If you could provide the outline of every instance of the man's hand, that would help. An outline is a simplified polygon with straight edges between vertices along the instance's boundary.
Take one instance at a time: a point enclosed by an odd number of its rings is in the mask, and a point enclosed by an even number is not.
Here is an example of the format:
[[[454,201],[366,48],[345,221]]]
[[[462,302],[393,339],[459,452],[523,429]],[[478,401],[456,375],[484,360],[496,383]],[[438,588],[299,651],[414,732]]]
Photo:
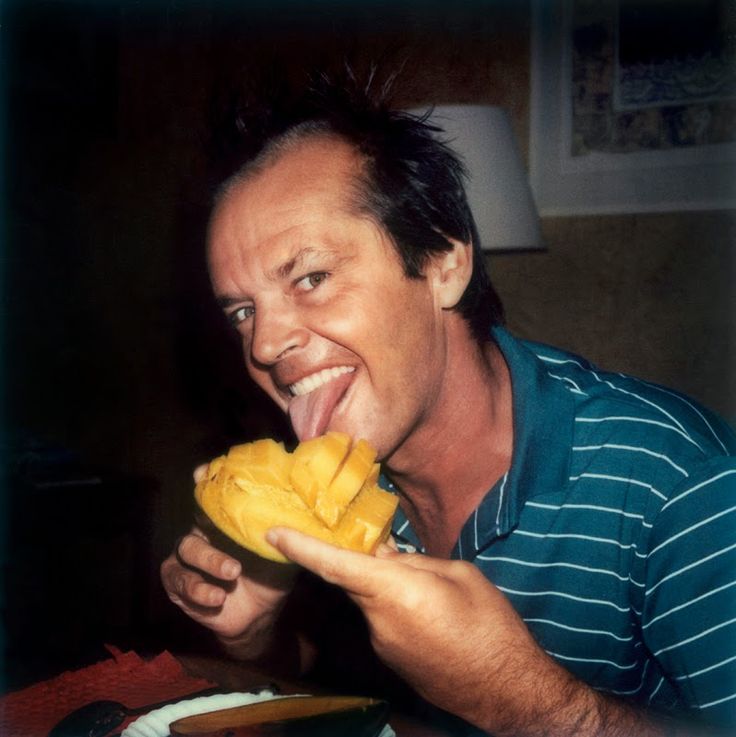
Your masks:
[[[255,557],[249,566],[251,570],[244,572],[242,563],[213,546],[203,531],[195,526],[189,534],[180,539],[176,548],[161,566],[162,581],[169,598],[187,614],[222,637],[231,638],[239,636],[257,619],[275,609],[290,589],[295,575],[295,567],[276,564]]]
[[[173,552],[161,565],[162,583],[170,599],[190,617],[213,631],[233,655],[246,659],[257,659],[269,645],[271,630],[285,597],[291,589],[297,571],[296,567],[270,562],[245,552],[240,561],[214,547],[205,533],[195,526],[189,534],[181,539]],[[247,561],[246,571],[242,561]]]
[[[275,528],[268,533],[268,541],[291,559],[328,581],[343,588],[364,612],[377,655],[432,703],[496,735],[658,735],[664,733],[630,707],[605,699],[554,662],[537,644],[505,596],[469,563],[436,559],[418,554],[402,554],[382,545],[375,557],[339,549],[291,529]]]

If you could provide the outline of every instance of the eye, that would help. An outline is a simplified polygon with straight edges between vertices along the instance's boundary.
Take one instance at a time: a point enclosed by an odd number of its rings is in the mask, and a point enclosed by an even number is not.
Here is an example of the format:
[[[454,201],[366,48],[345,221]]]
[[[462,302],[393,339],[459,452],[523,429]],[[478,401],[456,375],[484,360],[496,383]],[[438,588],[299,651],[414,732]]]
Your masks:
[[[251,305],[246,305],[241,307],[240,307],[227,314],[228,321],[235,327],[252,316],[255,312],[255,307]]]
[[[311,291],[313,290],[328,278],[329,274],[326,272],[313,272],[296,281],[296,288],[300,291]]]

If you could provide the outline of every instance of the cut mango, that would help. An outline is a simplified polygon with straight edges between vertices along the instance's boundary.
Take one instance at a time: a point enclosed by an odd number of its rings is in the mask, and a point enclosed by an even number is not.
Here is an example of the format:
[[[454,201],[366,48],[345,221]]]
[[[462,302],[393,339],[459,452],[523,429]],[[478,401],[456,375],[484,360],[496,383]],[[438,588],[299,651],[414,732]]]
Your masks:
[[[225,462],[233,474],[257,484],[263,484],[284,487],[288,485],[293,458],[285,449],[282,443],[278,443],[271,439],[263,439],[251,443],[235,446],[228,452]]]
[[[353,549],[362,549],[375,550],[379,543],[385,541],[388,537],[392,520],[398,504],[398,498],[374,484],[367,484],[349,507],[335,530],[336,544]]]
[[[334,528],[342,517],[349,505],[357,495],[373,470],[376,452],[365,440],[358,440],[328,486],[319,488],[315,508],[315,512],[329,528]],[[374,482],[377,482],[378,472],[376,468]]]
[[[374,449],[363,439],[353,444],[346,433],[329,432],[324,436],[303,442],[290,454],[282,444],[266,439],[232,447],[227,455],[211,460],[204,477],[196,486],[195,497],[199,505],[217,527],[240,545],[265,558],[281,562],[288,562],[282,554],[266,542],[265,535],[269,528],[277,525],[291,527],[333,544],[362,552],[373,553],[379,543],[387,539],[398,502],[397,497],[377,487],[379,470]]]
[[[350,449],[351,439],[347,434],[338,432],[329,432],[320,438],[322,442],[309,447],[310,453],[305,462],[311,474],[317,482],[320,488],[327,488],[344,462]]]
[[[314,508],[319,490],[319,486],[317,481],[311,474],[306,464],[296,459],[291,470],[290,479],[291,486],[294,490],[310,508]]]
[[[344,463],[329,485],[329,495],[335,499],[342,507],[346,507],[357,495],[373,470],[375,472],[374,484],[378,479],[378,467],[373,468],[377,452],[364,440],[359,440],[353,447]]]

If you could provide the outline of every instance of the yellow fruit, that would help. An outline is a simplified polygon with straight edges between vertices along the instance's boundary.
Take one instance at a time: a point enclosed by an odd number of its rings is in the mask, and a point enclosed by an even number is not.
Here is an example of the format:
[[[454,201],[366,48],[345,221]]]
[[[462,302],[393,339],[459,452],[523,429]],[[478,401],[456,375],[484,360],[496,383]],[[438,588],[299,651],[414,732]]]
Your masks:
[[[353,549],[375,549],[379,543],[386,540],[390,532],[390,527],[397,505],[397,497],[375,485],[371,484],[365,487],[346,511],[335,531],[337,544]]]
[[[324,436],[303,442],[290,454],[281,443],[266,439],[232,447],[227,454],[211,461],[204,476],[195,488],[195,497],[199,505],[217,527],[239,544],[265,558],[286,563],[286,557],[265,541],[265,533],[274,525],[291,527],[338,546],[372,554],[379,543],[387,539],[398,502],[397,497],[377,487],[379,467],[375,461],[376,453],[366,441],[360,439],[353,445],[345,433],[329,432]]]
[[[315,512],[330,529],[335,527],[349,505],[357,495],[373,470],[376,452],[365,440],[359,440],[352,449],[327,487],[319,487],[315,508]],[[373,484],[377,481],[378,473],[376,468]]]
[[[305,452],[301,453],[297,452],[297,457],[304,460],[311,474],[317,482],[320,488],[326,488],[337,474],[350,449],[351,439],[347,434],[333,431],[326,434],[320,438],[312,439],[320,442],[308,441],[309,445]]]
[[[283,444],[270,439],[263,439],[251,443],[235,446],[228,452],[225,462],[233,474],[257,484],[284,486],[288,484],[289,475],[293,461],[292,456],[284,448]]]

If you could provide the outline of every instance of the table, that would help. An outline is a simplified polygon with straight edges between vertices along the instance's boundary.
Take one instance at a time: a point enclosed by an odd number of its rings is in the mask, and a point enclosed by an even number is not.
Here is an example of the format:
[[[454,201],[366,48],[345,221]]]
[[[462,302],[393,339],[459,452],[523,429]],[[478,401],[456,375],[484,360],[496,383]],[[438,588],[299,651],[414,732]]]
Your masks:
[[[166,650],[153,656],[144,657],[133,651],[123,651],[110,646],[108,658],[77,670],[61,673],[49,680],[33,684],[20,691],[0,696],[0,734],[16,737],[43,737],[60,720],[79,707],[99,699],[113,699],[134,708],[171,699],[176,701],[189,698],[194,694],[215,685],[226,691],[253,691],[269,686],[284,694],[336,695],[310,683],[276,677],[251,665],[234,661],[218,654],[212,655],[173,654]],[[395,707],[388,718],[398,737],[452,737],[457,731],[434,724],[432,717],[422,720],[420,715],[410,716]],[[119,731],[124,725],[110,732]],[[373,695],[358,693],[354,695]]]

